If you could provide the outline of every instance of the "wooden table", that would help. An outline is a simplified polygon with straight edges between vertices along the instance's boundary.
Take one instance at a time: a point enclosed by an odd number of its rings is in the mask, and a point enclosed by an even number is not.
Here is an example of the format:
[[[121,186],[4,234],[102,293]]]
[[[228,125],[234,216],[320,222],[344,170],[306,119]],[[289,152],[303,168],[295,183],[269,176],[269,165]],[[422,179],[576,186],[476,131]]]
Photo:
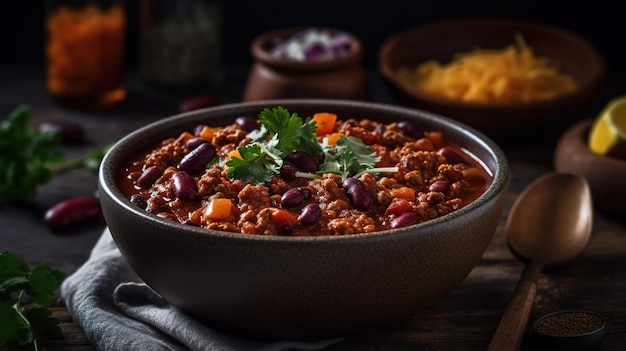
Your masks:
[[[409,321],[375,333],[348,338],[327,350],[485,350],[513,293],[524,267],[507,249],[504,225],[510,207],[520,191],[538,176],[552,170],[552,154],[554,145],[562,129],[557,129],[539,138],[532,136],[534,142],[522,145],[502,145],[511,165],[511,183],[506,207],[492,241],[480,262],[461,284],[447,296]],[[533,321],[543,314],[564,309],[587,309],[601,313],[607,320],[607,336],[601,350],[622,350],[626,348],[626,239],[626,219],[596,211],[591,242],[581,257],[557,270],[545,272],[539,281],[538,292],[529,321]],[[191,94],[164,92],[149,88],[129,74],[129,99],[116,110],[99,113],[90,113],[67,110],[54,104],[45,93],[43,69],[35,67],[0,67],[0,112],[3,119],[19,104],[28,104],[33,108],[33,123],[54,118],[65,119],[81,123],[87,129],[89,144],[64,146],[63,150],[68,157],[81,155],[96,146],[104,145],[147,123],[176,113],[178,104]],[[91,249],[105,227],[104,220],[97,220],[63,231],[51,231],[43,222],[43,212],[55,203],[69,197],[94,194],[97,184],[97,176],[81,169],[57,175],[50,183],[40,187],[37,198],[28,206],[0,205],[0,251],[11,251],[24,258],[30,266],[44,262],[70,275],[87,259]],[[75,324],[59,298],[53,302],[53,313],[60,318],[66,340],[47,342],[48,350],[91,350],[95,349]],[[214,90],[223,103],[239,102],[246,73],[246,69],[231,69],[227,75],[224,85]],[[626,85],[625,74],[611,76],[600,96],[576,118],[587,118],[597,112],[608,99],[621,93]],[[375,72],[369,72],[373,101],[398,103]],[[531,333],[527,333],[522,350],[536,350],[537,345]]]

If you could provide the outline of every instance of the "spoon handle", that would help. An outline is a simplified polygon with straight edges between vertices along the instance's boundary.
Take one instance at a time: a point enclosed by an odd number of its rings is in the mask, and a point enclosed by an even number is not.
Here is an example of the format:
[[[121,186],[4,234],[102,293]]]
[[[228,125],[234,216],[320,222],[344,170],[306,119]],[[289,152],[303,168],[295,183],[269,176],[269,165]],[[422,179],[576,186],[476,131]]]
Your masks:
[[[502,317],[489,346],[488,351],[520,350],[524,334],[537,290],[537,281],[542,269],[542,265],[538,262],[532,261],[525,269],[520,281]]]

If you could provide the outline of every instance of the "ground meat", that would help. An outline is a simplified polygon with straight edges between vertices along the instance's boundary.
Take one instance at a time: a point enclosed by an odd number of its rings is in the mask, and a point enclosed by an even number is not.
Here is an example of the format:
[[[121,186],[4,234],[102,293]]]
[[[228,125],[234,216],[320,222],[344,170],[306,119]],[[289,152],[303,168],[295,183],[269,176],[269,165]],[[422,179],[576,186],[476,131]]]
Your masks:
[[[379,159],[374,167],[396,167],[395,172],[364,172],[357,178],[365,192],[359,194],[372,202],[367,206],[356,206],[353,190],[344,188],[345,180],[342,175],[330,172],[306,177],[281,177],[280,173],[267,182],[258,184],[230,178],[225,163],[231,152],[252,141],[245,130],[234,124],[220,128],[210,128],[213,136],[208,136],[216,151],[218,157],[209,163],[204,171],[191,176],[197,187],[196,194],[185,201],[177,197],[172,176],[178,171],[177,166],[182,158],[191,151],[186,146],[186,142],[195,136],[188,132],[181,133],[177,138],[170,138],[130,159],[119,179],[120,189],[148,212],[163,218],[209,229],[247,234],[308,236],[319,235],[348,235],[389,229],[391,221],[406,212],[413,211],[421,223],[460,209],[484,192],[491,180],[479,163],[464,155],[468,162],[453,164],[436,151],[444,146],[463,154],[455,145],[446,142],[441,133],[413,130],[408,130],[397,123],[385,124],[371,120],[348,119],[336,122],[336,131],[344,135],[360,138]],[[137,180],[149,166],[157,166],[162,172],[149,189],[135,185]],[[215,197],[229,199],[232,207],[221,217],[210,216],[206,212]],[[300,205],[283,209],[281,202],[284,194],[295,187],[302,197]],[[314,158],[318,164],[324,161],[324,155],[318,154]],[[430,186],[439,180],[445,187]],[[301,222],[300,216],[315,216]],[[319,136],[318,140],[322,142],[325,136]]]

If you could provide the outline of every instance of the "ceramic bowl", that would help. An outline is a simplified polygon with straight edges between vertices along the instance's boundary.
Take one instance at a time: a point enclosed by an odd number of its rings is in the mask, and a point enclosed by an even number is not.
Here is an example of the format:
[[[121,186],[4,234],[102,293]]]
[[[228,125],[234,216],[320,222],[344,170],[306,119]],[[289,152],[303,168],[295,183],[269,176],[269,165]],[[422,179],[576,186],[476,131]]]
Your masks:
[[[99,188],[104,216],[114,239],[130,267],[151,287],[174,305],[218,328],[268,337],[307,339],[345,336],[373,330],[408,320],[443,297],[460,284],[478,262],[489,244],[501,217],[508,187],[509,172],[506,157],[493,141],[471,128],[455,121],[415,109],[375,103],[339,100],[286,99],[231,104],[190,112],[161,120],[137,130],[114,144],[103,160],[99,176]],[[354,118],[387,121],[409,120],[430,129],[439,129],[449,139],[481,159],[493,176],[493,181],[484,194],[463,208],[433,220],[404,228],[366,234],[334,236],[297,237],[250,235],[209,230],[162,219],[130,204],[116,184],[124,160],[130,155],[166,137],[175,136],[202,123],[226,125],[242,115],[256,116],[262,109],[281,106],[304,117],[323,110]]]
[[[606,323],[604,317],[594,312],[583,310],[565,310],[547,314],[537,319],[533,324],[533,330],[536,337],[541,344],[543,350],[556,350],[587,351],[596,350],[600,348],[604,341],[606,334]]]
[[[488,18],[446,20],[423,24],[393,35],[384,42],[379,52],[379,72],[400,100],[405,104],[444,115],[473,126],[498,141],[507,140],[518,135],[524,136],[526,132],[540,133],[552,125],[560,126],[570,120],[571,116],[593,99],[603,82],[606,72],[605,62],[597,50],[585,39],[565,30],[540,23],[510,19]],[[469,52],[478,48],[502,49],[513,44],[517,33],[521,34],[536,56],[546,57],[552,65],[575,79],[579,85],[578,92],[551,100],[523,103],[489,103],[465,102],[437,96],[408,87],[398,80],[396,73],[401,66],[415,67],[424,61],[433,59],[443,63],[451,61],[458,52]]]
[[[241,101],[255,101],[269,99],[308,98],[369,100],[369,92],[365,72],[361,63],[364,54],[361,41],[351,34],[335,28],[303,27],[293,27],[267,32],[256,37],[251,43],[250,51],[254,61],[249,71]],[[340,34],[345,35],[348,47],[346,52],[340,56],[315,60],[299,61],[278,56],[272,54],[272,49],[279,40],[286,40],[298,33],[302,33],[310,30],[315,30],[336,35]]]
[[[593,119],[585,119],[576,123],[566,130],[559,139],[554,152],[554,163],[556,171],[576,173],[584,176],[589,182],[595,207],[604,211],[620,215],[626,214],[626,207],[622,201],[626,196],[626,185],[623,180],[626,179],[626,161],[593,153],[586,145]]]

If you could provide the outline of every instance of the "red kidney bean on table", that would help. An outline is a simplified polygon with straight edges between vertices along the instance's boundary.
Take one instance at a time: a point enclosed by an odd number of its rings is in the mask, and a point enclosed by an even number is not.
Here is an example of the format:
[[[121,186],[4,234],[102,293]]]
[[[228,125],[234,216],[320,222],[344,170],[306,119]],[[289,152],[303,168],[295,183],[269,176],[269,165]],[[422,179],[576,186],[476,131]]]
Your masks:
[[[64,200],[56,204],[46,211],[44,218],[45,223],[51,228],[56,229],[63,229],[75,224],[92,220],[100,216],[101,212],[101,206],[100,201],[97,197],[82,196]]]

